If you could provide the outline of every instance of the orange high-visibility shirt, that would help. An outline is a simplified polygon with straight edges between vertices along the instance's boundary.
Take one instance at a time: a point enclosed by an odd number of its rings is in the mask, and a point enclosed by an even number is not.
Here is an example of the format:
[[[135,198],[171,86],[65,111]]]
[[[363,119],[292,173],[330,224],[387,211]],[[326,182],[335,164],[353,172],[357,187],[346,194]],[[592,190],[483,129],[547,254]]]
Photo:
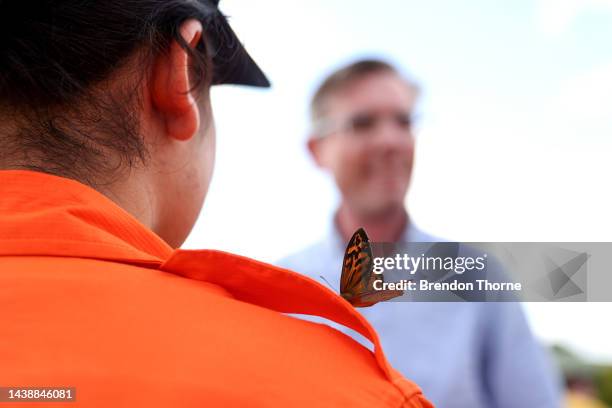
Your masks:
[[[212,250],[173,250],[164,241],[99,192],[76,181],[32,171],[0,170],[0,387],[74,387],[76,401],[62,405],[70,407],[320,407],[431,407],[417,386],[402,377],[388,365],[374,330],[346,301],[318,283],[291,271],[239,256]],[[373,342],[374,352],[328,326],[297,319],[283,313],[316,314],[352,328]],[[15,403],[15,406],[57,407],[57,403]],[[0,407],[12,405],[1,401]]]

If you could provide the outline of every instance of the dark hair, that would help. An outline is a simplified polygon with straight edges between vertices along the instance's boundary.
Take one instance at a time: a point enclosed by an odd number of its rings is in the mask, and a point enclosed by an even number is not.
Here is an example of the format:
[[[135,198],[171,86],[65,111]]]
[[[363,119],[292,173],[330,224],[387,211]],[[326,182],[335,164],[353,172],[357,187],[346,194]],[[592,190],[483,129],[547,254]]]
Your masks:
[[[17,163],[16,167],[34,169],[81,180],[93,184],[98,174],[110,174],[126,165],[131,166],[146,160],[147,152],[139,132],[137,108],[140,98],[134,85],[129,89],[95,91],[96,85],[101,85],[135,56],[142,59],[135,65],[143,79],[152,58],[165,50],[174,39],[191,55],[194,88],[210,81],[211,75],[203,39],[193,51],[179,34],[180,24],[190,18],[201,20],[207,32],[214,31],[223,17],[213,4],[205,1],[181,0],[101,0],[95,1],[51,0],[32,3],[21,0],[0,0],[0,113],[23,119],[10,135],[0,134],[0,162]],[[119,163],[109,163],[106,150],[117,153]]]
[[[321,118],[324,114],[326,100],[331,95],[345,89],[357,81],[369,75],[380,73],[385,73],[400,74],[396,67],[385,61],[377,59],[364,59],[353,62],[338,69],[329,74],[317,89],[310,103],[310,109],[311,119],[314,123]],[[408,84],[416,88],[416,85],[406,79]]]

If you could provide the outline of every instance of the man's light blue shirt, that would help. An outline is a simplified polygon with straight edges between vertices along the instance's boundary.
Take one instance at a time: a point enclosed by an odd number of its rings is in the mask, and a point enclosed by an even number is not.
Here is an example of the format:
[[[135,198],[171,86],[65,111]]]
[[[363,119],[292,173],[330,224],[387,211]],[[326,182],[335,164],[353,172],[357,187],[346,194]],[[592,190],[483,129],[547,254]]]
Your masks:
[[[520,304],[515,302],[455,302],[451,303],[415,302],[382,302],[368,308],[358,309],[378,332],[385,353],[394,367],[421,387],[425,396],[439,408],[557,408],[561,406],[559,377],[553,369],[547,353],[533,337]],[[278,262],[280,266],[302,273],[320,282],[322,276],[335,287],[339,286],[343,256],[346,244],[333,224],[326,239]],[[437,242],[441,240],[425,233],[411,223],[402,236],[404,242]],[[362,342],[359,337],[342,326],[333,326]]]

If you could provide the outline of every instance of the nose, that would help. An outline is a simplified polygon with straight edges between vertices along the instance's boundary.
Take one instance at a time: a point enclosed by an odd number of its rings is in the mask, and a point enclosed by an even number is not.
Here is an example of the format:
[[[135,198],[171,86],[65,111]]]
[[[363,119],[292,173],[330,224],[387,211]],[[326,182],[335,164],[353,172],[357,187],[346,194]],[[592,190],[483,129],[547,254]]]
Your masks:
[[[390,149],[400,146],[412,137],[411,131],[408,129],[403,129],[392,119],[388,118],[387,120],[381,120],[376,130],[376,134],[373,140],[378,147]]]

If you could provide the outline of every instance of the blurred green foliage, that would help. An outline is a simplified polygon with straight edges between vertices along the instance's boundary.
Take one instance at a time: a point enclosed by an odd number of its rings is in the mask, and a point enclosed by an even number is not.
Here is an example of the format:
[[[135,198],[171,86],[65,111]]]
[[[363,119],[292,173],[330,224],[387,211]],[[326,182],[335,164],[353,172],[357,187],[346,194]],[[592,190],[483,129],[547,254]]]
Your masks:
[[[588,362],[564,346],[554,344],[551,348],[552,355],[563,374],[567,384],[578,382],[591,384],[594,388],[597,397],[608,406],[612,406],[612,366]]]
[[[598,394],[599,398],[605,403],[610,406],[612,406],[612,366],[605,366],[598,371],[595,376],[595,384]]]

